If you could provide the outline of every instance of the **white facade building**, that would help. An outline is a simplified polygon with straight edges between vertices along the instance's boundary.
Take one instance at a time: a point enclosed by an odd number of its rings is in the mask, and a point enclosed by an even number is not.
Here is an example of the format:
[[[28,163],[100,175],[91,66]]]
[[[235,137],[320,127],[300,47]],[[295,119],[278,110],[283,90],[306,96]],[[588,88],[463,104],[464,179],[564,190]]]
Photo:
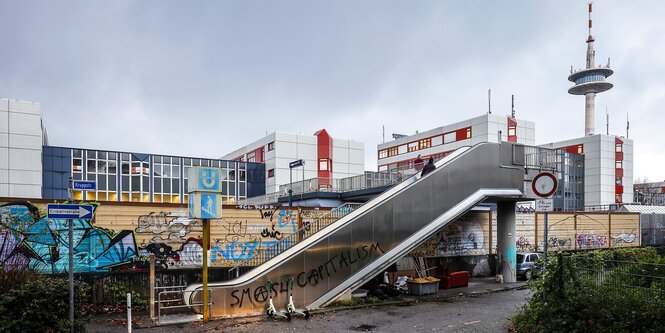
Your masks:
[[[42,192],[42,145],[47,144],[46,132],[42,124],[40,107],[40,103],[2,98],[0,102],[0,197],[33,198],[41,198]]]
[[[470,146],[483,142],[493,142],[506,141],[520,143],[528,145],[535,145],[535,122],[517,119],[504,115],[484,114],[473,118],[404,137],[378,145],[378,167],[379,171],[398,168],[405,168],[410,166],[415,158],[420,154],[425,161],[429,157],[440,158],[457,149],[464,146]]]
[[[589,136],[541,145],[546,148],[563,148],[569,152],[584,154],[584,205],[587,207],[608,205],[618,203],[633,203],[633,141],[627,138],[611,135],[596,134]]]
[[[350,140],[332,138],[324,128],[313,135],[307,135],[277,132],[272,133],[248,145],[221,157],[221,159],[266,163],[266,193],[273,193],[279,191],[279,186],[288,184],[291,180],[295,183],[308,179],[317,178],[320,187],[331,183],[331,179],[339,179],[362,174],[364,173],[364,143]],[[300,159],[304,160],[304,167],[289,168],[289,163]]]

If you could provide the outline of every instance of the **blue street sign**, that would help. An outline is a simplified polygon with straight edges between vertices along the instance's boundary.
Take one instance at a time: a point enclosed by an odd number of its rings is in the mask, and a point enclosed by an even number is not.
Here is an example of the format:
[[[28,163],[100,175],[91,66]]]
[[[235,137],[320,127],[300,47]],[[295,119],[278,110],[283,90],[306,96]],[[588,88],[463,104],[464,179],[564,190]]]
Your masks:
[[[88,204],[47,204],[47,219],[82,219],[89,220],[93,218],[93,206]]]
[[[298,159],[300,160],[293,161],[289,163],[289,167],[292,168],[293,168],[305,165],[304,164],[304,161],[302,159]]]
[[[96,182],[94,181],[88,181],[77,180],[73,181],[73,189],[78,190],[88,190],[95,191],[96,189]]]
[[[188,199],[189,205],[189,218],[215,219],[220,219],[222,216],[222,195],[215,193],[190,193]]]
[[[221,169],[212,167],[194,167],[190,169],[188,177],[189,178],[188,185],[188,192],[217,192],[221,193]]]

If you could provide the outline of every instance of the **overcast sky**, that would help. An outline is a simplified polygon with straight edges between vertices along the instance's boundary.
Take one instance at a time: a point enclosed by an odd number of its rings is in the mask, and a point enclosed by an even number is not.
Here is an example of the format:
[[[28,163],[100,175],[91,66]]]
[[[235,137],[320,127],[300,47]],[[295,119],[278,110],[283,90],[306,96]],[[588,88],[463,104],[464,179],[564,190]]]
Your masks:
[[[273,131],[312,133],[324,127],[334,137],[365,142],[367,170],[376,170],[376,147],[382,140],[382,125],[388,139],[392,133],[410,134],[481,115],[487,111],[487,89],[492,89],[493,114],[509,114],[511,94],[515,95],[516,117],[536,122],[536,142],[540,144],[584,136],[584,97],[568,95],[570,66],[584,67],[587,30],[587,1],[216,1],[54,1],[0,0],[0,97],[39,101],[52,145],[218,158]],[[635,177],[665,180],[665,19],[665,1],[599,1],[595,2],[593,18],[597,64],[604,64],[610,56],[615,88],[596,97],[596,132],[605,133],[605,109],[610,113],[610,134],[626,135],[626,114],[630,114],[630,138],[635,140]]]

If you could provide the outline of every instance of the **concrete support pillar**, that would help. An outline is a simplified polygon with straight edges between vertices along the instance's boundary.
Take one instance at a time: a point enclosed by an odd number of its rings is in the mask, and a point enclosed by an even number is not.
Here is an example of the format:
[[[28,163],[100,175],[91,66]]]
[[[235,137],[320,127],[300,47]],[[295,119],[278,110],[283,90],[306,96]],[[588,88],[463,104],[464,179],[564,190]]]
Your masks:
[[[592,92],[585,95],[585,136],[589,136],[594,134],[595,130],[595,94],[596,93]]]
[[[499,202],[497,205],[497,252],[499,256],[498,269],[498,273],[503,275],[504,282],[509,283],[516,282],[516,225],[515,202]]]

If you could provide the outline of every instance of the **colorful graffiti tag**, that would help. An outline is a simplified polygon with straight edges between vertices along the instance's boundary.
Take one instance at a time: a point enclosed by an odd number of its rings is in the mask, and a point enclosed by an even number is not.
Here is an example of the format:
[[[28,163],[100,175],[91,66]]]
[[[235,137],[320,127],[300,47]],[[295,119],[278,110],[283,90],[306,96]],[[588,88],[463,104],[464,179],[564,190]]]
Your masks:
[[[106,272],[120,270],[147,270],[150,256],[154,255],[157,267],[163,269],[202,267],[202,246],[201,223],[197,220],[188,218],[184,208],[178,207],[157,212],[149,212],[150,207],[135,208],[119,207],[104,208],[95,202],[94,220],[90,221],[76,219],[72,220],[74,230],[73,245],[74,266],[75,272]],[[62,273],[68,271],[69,255],[68,220],[47,219],[38,206],[27,202],[12,202],[0,206],[0,268],[5,269],[15,269],[30,270],[45,273]],[[294,242],[285,238],[298,229],[298,215],[293,211],[271,207],[267,209],[262,208],[248,211],[237,209],[228,220],[217,220],[212,232],[212,241],[209,258],[211,266],[232,266],[242,260],[249,259],[264,251],[267,258],[277,254],[271,247],[279,242]]]
[[[69,252],[74,251],[74,271],[79,272],[100,272],[107,271],[115,266],[131,262],[137,253],[134,235],[131,231],[125,230],[116,233],[111,230],[92,227],[89,221],[77,219],[70,220],[73,224],[73,249],[69,248],[68,220],[48,219],[42,215],[36,207],[28,203],[13,203],[0,206],[0,245],[0,264],[3,269],[25,269],[45,273],[62,273],[67,271],[69,262]]]

